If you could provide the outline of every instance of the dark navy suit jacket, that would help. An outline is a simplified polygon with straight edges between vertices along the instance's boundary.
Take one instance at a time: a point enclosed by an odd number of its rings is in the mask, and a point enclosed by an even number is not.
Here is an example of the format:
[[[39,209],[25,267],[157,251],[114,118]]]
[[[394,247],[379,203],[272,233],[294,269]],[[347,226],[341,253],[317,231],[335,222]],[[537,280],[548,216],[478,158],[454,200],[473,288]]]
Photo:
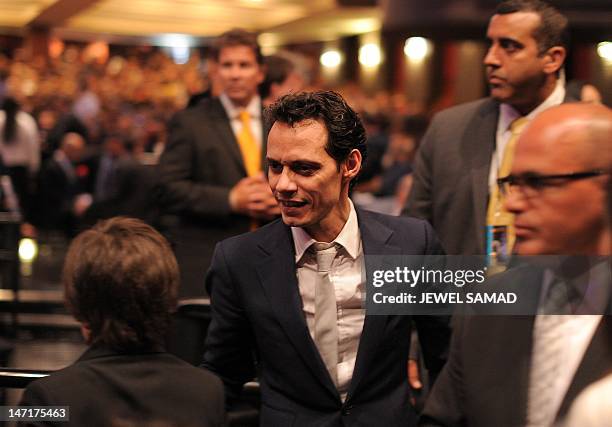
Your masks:
[[[207,278],[207,288],[212,300],[213,319],[208,334],[203,365],[221,377],[226,387],[226,396],[230,403],[239,391],[243,383],[259,375],[262,402],[260,421],[261,426],[410,426],[415,424],[415,413],[409,401],[406,366],[410,344],[411,323],[416,322],[429,371],[435,375],[445,363],[449,334],[448,317],[366,316],[360,340],[355,368],[346,400],[342,401],[309,333],[303,312],[296,275],[295,254],[290,228],[278,220],[253,232],[223,241],[217,246]],[[357,210],[358,220],[365,255],[412,255],[441,253],[441,249],[429,224],[419,219],[393,217]]]

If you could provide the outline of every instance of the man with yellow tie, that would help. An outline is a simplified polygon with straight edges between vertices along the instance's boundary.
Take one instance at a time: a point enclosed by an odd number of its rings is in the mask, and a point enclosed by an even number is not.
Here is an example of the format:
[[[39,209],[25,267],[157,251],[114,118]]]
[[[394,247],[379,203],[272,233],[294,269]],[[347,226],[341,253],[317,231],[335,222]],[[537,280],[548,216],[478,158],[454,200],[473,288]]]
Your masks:
[[[257,90],[264,77],[261,54],[255,36],[243,30],[235,29],[220,35],[213,46],[218,77],[224,91],[218,98],[205,99],[197,106],[178,113],[169,123],[169,141],[159,164],[160,182],[158,194],[169,229],[168,236],[174,244],[181,271],[180,297],[193,297],[205,295],[204,278],[216,243],[228,237],[248,231],[262,221],[267,221],[279,214],[279,209],[262,172],[262,164],[265,157],[265,129],[262,116],[262,104]]]
[[[427,219],[433,226],[448,254],[489,255],[489,261],[504,260],[510,253],[513,241],[512,215],[504,210],[502,197],[497,191],[495,178],[507,175],[511,167],[514,146],[522,128],[540,112],[567,101],[562,70],[567,50],[567,19],[557,10],[542,0],[508,0],[499,5],[489,23],[487,36],[490,46],[484,59],[490,92],[490,97],[447,109],[435,116],[423,140],[416,160],[413,187],[405,210],[407,214]]]

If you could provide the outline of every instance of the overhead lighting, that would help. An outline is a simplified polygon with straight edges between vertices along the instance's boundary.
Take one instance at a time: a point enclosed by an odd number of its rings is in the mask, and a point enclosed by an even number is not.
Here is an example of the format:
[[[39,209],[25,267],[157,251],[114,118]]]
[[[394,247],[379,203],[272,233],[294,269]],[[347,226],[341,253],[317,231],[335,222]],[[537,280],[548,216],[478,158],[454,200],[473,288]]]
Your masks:
[[[359,55],[358,59],[361,64],[366,67],[374,67],[378,66],[381,62],[381,52],[380,48],[377,44],[369,43],[362,46],[359,50]]]
[[[422,37],[411,37],[406,40],[404,47],[404,52],[407,57],[411,60],[416,61],[421,61],[426,57],[429,52],[429,41]]]
[[[157,45],[166,47],[174,62],[178,64],[184,64],[189,60],[190,54],[190,47],[194,45],[193,37],[183,34],[174,34],[165,34],[157,37],[155,41]]]
[[[321,65],[327,68],[334,68],[339,66],[342,62],[342,56],[340,52],[336,50],[329,50],[323,53],[322,53],[320,57],[320,61]]]
[[[601,58],[606,60],[612,62],[612,42],[608,41],[606,41],[598,43],[597,48],[597,52],[598,54]]]

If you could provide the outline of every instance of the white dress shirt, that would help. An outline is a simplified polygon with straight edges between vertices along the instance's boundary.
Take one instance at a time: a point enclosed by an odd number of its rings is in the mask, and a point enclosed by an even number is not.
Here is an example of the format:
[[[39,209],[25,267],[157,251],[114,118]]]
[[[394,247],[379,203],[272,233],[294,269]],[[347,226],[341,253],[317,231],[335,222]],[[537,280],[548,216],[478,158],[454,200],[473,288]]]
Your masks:
[[[558,353],[555,357],[559,358],[559,365],[563,367],[555,377],[550,398],[552,402],[548,416],[548,425],[552,425],[559,409],[598,326],[602,319],[602,315],[596,314],[563,315],[563,320],[560,324],[562,329],[559,333],[563,340],[562,346],[563,351]],[[606,282],[609,278],[609,263],[603,262],[594,266],[587,274],[590,279],[587,288],[596,289],[603,298],[598,300],[599,305],[605,305],[609,299],[609,283]],[[553,273],[548,269],[544,276],[544,281],[540,297],[540,305],[547,294],[548,288],[554,279]],[[587,304],[591,313],[603,312],[606,307],[595,307],[590,305],[589,296],[584,294],[582,304]],[[537,315],[535,319],[534,331],[538,329],[538,325],[546,315]],[[533,341],[535,349],[537,346],[538,336],[534,332]],[[581,312],[581,305],[575,309]],[[536,387],[533,383],[529,387]]]
[[[489,187],[490,191],[496,185],[497,174],[502,161],[505,148],[512,135],[510,130],[510,126],[514,120],[521,117],[521,114],[508,104],[502,103],[499,107],[499,115],[496,134],[496,147],[492,157],[489,178]],[[558,79],[555,88],[548,98],[537,107],[525,116],[529,121],[533,120],[539,113],[547,109],[561,104],[565,97],[565,88],[564,79]]]
[[[7,144],[3,139],[3,132],[6,118],[4,111],[0,111],[0,152],[4,165],[8,167],[19,166],[25,166],[31,174],[35,174],[39,170],[40,164],[40,145],[39,141],[38,128],[34,119],[30,114],[19,110],[16,115],[16,137],[12,144]]]
[[[329,277],[335,289],[337,308],[338,346],[338,361],[337,370],[338,390],[343,400],[345,400],[352,377],[365,317],[363,303],[365,296],[365,265],[361,239],[355,210],[351,201],[349,217],[343,228],[334,241],[340,248],[332,264]],[[295,258],[297,267],[296,271],[303,309],[309,331],[314,341],[314,335],[315,285],[317,274],[316,256],[308,248],[316,242],[306,231],[298,227],[291,228],[296,253]]]
[[[245,109],[241,109],[236,107],[225,93],[222,93],[219,98],[230,120],[231,127],[236,138],[241,133],[243,125],[242,121],[240,117],[240,112],[244,110],[249,113],[251,125],[251,131],[254,138],[259,147],[262,148],[262,140],[263,130],[261,105],[261,100],[258,95],[253,97]]]

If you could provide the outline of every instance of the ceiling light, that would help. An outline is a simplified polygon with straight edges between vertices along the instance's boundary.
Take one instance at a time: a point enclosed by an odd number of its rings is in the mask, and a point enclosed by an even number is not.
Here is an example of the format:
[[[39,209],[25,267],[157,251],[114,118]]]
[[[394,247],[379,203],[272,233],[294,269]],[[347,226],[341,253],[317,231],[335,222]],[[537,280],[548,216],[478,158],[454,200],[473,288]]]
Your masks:
[[[320,62],[324,67],[329,68],[334,68],[339,66],[342,62],[342,55],[336,50],[329,50],[321,54],[320,58]]]
[[[605,42],[600,42],[597,46],[597,52],[598,54],[601,58],[606,60],[612,62],[612,42],[608,41],[603,41]]]
[[[376,44],[372,43],[369,43],[362,46],[359,50],[359,61],[363,66],[368,67],[374,67],[380,64],[382,59],[380,47]]]
[[[404,52],[407,57],[411,60],[416,61],[421,61],[426,57],[429,52],[429,44],[428,40],[422,37],[411,37],[406,40],[404,47]]]

